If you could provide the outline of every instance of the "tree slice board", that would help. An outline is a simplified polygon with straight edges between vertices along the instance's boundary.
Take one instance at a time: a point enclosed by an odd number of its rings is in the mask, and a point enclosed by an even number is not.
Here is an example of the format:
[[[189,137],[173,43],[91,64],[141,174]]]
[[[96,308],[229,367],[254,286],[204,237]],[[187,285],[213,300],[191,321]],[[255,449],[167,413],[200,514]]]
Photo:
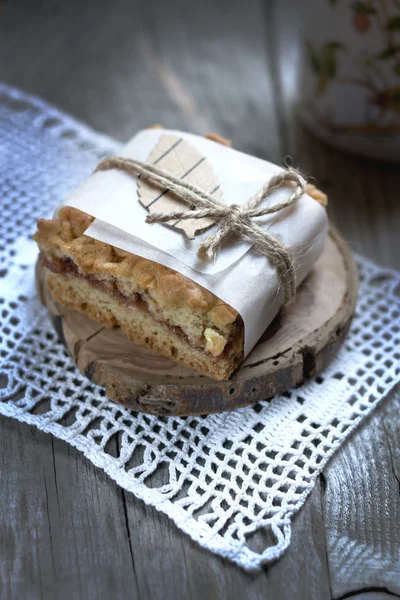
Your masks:
[[[325,250],[312,271],[299,288],[295,303],[283,310],[267,329],[254,349],[228,381],[222,382],[203,376],[125,338],[119,329],[107,329],[78,313],[55,303],[43,283],[43,269],[37,266],[37,282],[41,300],[48,309],[54,326],[80,371],[92,381],[105,388],[107,396],[113,401],[136,411],[160,415],[180,415],[203,414],[234,409],[282,393],[324,369],[336,354],[346,335],[356,303],[358,282],[355,263],[350,250],[338,232],[331,227]]]

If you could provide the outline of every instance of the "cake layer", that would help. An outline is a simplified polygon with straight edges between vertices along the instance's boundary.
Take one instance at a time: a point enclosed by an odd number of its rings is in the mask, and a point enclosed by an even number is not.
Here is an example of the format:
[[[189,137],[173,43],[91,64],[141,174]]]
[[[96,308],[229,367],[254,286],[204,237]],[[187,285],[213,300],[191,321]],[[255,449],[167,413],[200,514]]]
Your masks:
[[[225,345],[231,341],[233,333],[238,336],[238,345],[243,344],[244,332],[242,320],[236,311],[199,285],[173,270],[88,237],[83,233],[92,221],[91,217],[75,209],[65,207],[60,212],[57,219],[39,221],[35,239],[40,247],[42,264],[53,272],[83,277],[94,287],[108,292],[123,303],[139,297],[147,304],[149,312],[159,321],[181,329],[193,346],[202,347],[215,356],[222,354]]]
[[[159,322],[148,311],[144,301],[134,301],[125,304],[105,291],[97,288],[84,278],[52,272],[47,269],[46,284],[55,301],[63,305],[86,315],[93,320],[107,327],[120,327],[123,333],[130,339],[138,343],[143,344],[161,354],[214,379],[223,380],[228,378],[242,360],[242,352],[234,338],[226,345],[222,354],[216,357],[203,349],[192,346],[184,332],[165,323]]]

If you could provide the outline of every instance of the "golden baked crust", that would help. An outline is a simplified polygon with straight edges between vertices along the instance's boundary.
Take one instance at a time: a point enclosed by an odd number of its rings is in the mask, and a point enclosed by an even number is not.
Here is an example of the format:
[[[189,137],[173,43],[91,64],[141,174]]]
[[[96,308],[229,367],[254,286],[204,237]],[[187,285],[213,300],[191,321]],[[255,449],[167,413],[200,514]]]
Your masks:
[[[118,326],[130,338],[206,375],[219,379],[227,379],[243,358],[244,334],[243,321],[237,312],[210,292],[177,272],[152,261],[134,255],[84,235],[93,218],[75,208],[63,207],[55,219],[39,221],[37,231],[34,237],[40,248],[42,265],[46,270],[46,285],[56,301],[63,305],[83,313],[108,327]]]
[[[207,133],[204,137],[222,145],[229,147],[232,147],[232,143],[231,140],[229,140],[218,134],[213,132],[209,132],[211,133]]]
[[[306,193],[320,204],[325,207],[328,205],[328,196],[323,192],[317,188],[314,184],[308,183],[307,182],[306,189]]]
[[[71,258],[78,267],[80,272],[85,275],[110,275],[116,278],[124,278],[124,283],[128,288],[129,282],[138,283],[145,291],[150,289],[158,295],[163,305],[172,309],[186,306],[191,309],[209,313],[211,320],[218,326],[234,322],[238,315],[234,309],[193,281],[169,268],[144,258],[139,257],[105,243],[93,239],[83,234],[95,218],[71,207],[62,207],[59,212],[58,218],[49,220],[42,219],[38,220],[38,229],[34,237],[40,248],[49,258]]]

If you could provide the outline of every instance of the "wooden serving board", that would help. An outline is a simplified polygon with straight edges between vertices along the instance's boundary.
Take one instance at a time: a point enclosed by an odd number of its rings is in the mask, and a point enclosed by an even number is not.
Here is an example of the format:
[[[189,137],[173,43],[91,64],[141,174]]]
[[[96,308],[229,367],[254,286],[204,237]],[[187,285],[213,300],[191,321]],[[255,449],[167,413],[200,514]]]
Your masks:
[[[133,410],[160,415],[179,415],[202,414],[234,409],[283,392],[324,369],[336,354],[346,335],[356,303],[358,282],[355,264],[349,248],[337,231],[331,228],[324,253],[298,291],[295,303],[283,311],[267,329],[256,346],[229,381],[219,382],[203,376],[125,338],[119,329],[107,329],[80,314],[55,303],[43,284],[42,267],[37,267],[37,282],[41,300],[48,309],[54,326],[80,371],[96,384],[105,387],[107,395],[110,399]]]

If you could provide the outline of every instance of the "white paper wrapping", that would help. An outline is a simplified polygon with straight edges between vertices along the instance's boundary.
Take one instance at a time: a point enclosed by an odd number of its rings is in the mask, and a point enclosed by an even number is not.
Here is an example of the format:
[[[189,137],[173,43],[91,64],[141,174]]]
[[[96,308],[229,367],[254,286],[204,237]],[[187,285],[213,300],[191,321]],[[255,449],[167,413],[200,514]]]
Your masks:
[[[236,239],[229,245],[224,245],[215,261],[208,263],[199,261],[196,255],[201,240],[209,235],[213,229],[199,235],[193,240],[187,240],[180,232],[159,224],[150,225],[145,222],[147,211],[138,201],[136,178],[117,170],[96,172],[62,203],[76,208],[96,217],[86,234],[96,239],[172,268],[200,284],[237,310],[243,318],[245,329],[245,355],[247,355],[279,310],[283,300],[283,295],[276,271],[265,257],[251,251],[251,244]],[[173,134],[185,139],[201,153],[212,166],[223,192],[223,200],[228,204],[244,204],[265,182],[282,169],[270,163],[239,152],[210,140],[183,132],[160,129],[150,129],[139,132],[120,152],[120,156],[146,161],[162,135]],[[298,285],[304,279],[322,252],[328,227],[328,222],[325,209],[307,195],[303,195],[294,205],[279,212],[257,219],[257,224],[277,238],[289,249],[294,261]],[[282,188],[273,193],[265,202],[272,205],[282,201],[288,197],[289,189]]]

